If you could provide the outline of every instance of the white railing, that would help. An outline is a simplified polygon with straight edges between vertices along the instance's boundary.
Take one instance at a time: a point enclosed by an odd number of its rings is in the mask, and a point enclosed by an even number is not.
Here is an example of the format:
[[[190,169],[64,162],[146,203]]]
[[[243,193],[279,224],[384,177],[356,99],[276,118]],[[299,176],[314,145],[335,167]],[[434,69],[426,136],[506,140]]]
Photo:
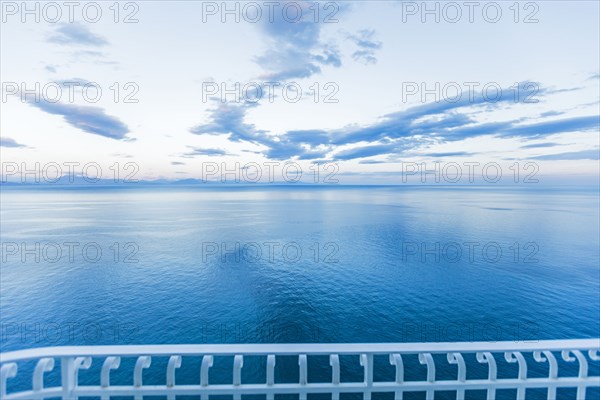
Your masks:
[[[485,390],[489,399],[494,399],[497,390],[512,389],[517,391],[517,399],[525,398],[526,389],[545,388],[549,399],[555,399],[558,388],[575,388],[577,399],[585,399],[590,387],[600,387],[600,376],[588,376],[589,362],[597,363],[600,359],[600,339],[541,341],[529,343],[501,342],[443,343],[303,344],[156,345],[54,347],[22,350],[0,354],[0,396],[2,400],[62,398],[72,400],[82,397],[109,399],[113,396],[131,396],[139,400],[147,396],[162,396],[172,400],[182,396],[195,395],[207,400],[210,395],[230,395],[236,400],[247,394],[261,394],[272,400],[276,394],[294,394],[305,400],[310,393],[328,394],[333,399],[338,399],[341,393],[362,393],[364,399],[370,399],[372,393],[395,393],[395,398],[400,400],[405,392],[424,392],[427,399],[433,399],[436,391],[454,391],[458,399],[464,398],[466,390]],[[266,360],[266,383],[244,383],[241,379],[245,356],[259,356]],[[275,381],[276,360],[281,356],[295,356],[298,362],[298,383],[279,383]],[[315,356],[328,356],[331,380],[325,383],[309,382],[307,362]],[[228,357],[233,361],[231,382],[227,384],[211,384],[209,378],[215,357]],[[201,359],[199,374],[195,384],[176,384],[176,371],[182,366],[182,357]],[[152,357],[168,359],[165,371],[166,385],[143,384],[143,371],[151,366]],[[110,384],[111,371],[119,369],[121,358],[136,359],[131,384],[123,386]],[[363,378],[357,382],[342,381],[340,356],[349,356],[363,368]],[[33,369],[31,386],[25,389],[11,386],[9,381],[17,376],[19,364],[38,361]],[[79,371],[89,369],[93,362],[101,365],[99,385],[79,385]],[[395,379],[385,382],[374,375],[375,356],[381,359],[383,354],[387,368],[395,370]],[[44,375],[55,368],[55,359],[60,361],[60,386],[44,387]],[[436,379],[436,357],[440,369],[440,356],[445,356],[444,367],[454,367],[453,379]],[[467,361],[487,371],[487,378],[467,379]],[[546,368],[543,377],[528,377],[528,362]],[[405,380],[405,370],[421,369],[426,376],[424,380]],[[513,377],[500,377],[497,370],[501,363],[513,364]],[[576,372],[572,374],[559,373],[559,367],[564,365],[571,365]]]

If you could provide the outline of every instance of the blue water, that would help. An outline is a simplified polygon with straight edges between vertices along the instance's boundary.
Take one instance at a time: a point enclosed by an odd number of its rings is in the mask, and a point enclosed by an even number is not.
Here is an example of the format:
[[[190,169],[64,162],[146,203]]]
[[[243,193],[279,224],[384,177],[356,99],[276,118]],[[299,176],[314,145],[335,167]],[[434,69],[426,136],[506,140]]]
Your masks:
[[[600,222],[598,190],[468,187],[221,187],[196,189],[188,188],[31,190],[3,188],[1,215],[2,254],[1,285],[2,351],[49,345],[200,343],[495,341],[599,337],[600,333]]]

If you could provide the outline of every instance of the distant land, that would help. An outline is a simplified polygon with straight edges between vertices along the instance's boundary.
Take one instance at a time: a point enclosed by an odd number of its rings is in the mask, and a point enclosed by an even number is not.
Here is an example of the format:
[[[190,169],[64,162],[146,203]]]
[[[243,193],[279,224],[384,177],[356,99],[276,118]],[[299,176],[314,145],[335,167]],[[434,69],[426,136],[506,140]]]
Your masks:
[[[206,180],[191,178],[175,180],[165,179],[121,181],[110,179],[101,179],[95,180],[85,179],[81,176],[73,177],[64,176],[57,180],[49,181],[42,179],[37,183],[33,178],[25,181],[9,181],[0,178],[0,187],[9,188],[59,188],[63,189],[70,188],[124,188],[128,189],[154,187],[193,187],[197,188],[206,187],[304,187],[334,188],[339,187],[437,187],[482,187],[493,188],[510,187],[526,189],[557,187],[570,187],[587,186],[591,191],[600,187],[600,180],[599,176],[557,177],[549,177],[536,183],[513,182],[509,179],[502,182],[490,183],[482,180],[471,183],[467,182],[450,183],[446,182],[433,182],[422,183],[418,181],[402,182],[400,178],[396,181],[375,179],[365,176],[363,180],[346,180],[342,175],[339,183],[316,183],[309,181],[285,182],[287,181],[263,182],[254,182],[229,180],[225,182],[218,180]]]

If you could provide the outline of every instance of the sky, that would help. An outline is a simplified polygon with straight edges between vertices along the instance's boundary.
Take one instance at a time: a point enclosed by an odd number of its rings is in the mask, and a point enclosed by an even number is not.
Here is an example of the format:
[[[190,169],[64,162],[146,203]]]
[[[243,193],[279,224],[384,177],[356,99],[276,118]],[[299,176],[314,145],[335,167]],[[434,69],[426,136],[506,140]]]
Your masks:
[[[599,3],[595,1],[485,2],[405,2],[401,1],[337,2],[207,2],[191,1],[77,2],[71,9],[62,2],[51,3],[2,1],[0,67],[2,90],[0,128],[3,177],[7,174],[6,162],[27,169],[50,165],[75,163],[100,165],[105,178],[116,168],[123,176],[132,171],[139,180],[219,178],[213,167],[219,171],[295,163],[307,174],[315,167],[334,170],[341,183],[397,183],[415,166],[424,170],[474,163],[499,165],[505,175],[530,169],[548,182],[597,182],[599,172],[600,86]]]

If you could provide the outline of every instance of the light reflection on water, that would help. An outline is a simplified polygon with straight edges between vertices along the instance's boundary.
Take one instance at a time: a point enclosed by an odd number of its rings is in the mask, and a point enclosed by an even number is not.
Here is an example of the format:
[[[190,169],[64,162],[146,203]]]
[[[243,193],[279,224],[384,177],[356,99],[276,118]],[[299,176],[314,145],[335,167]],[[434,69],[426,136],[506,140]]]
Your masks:
[[[509,340],[598,337],[599,328],[599,192],[473,188],[337,187],[333,188],[291,188],[139,190],[2,190],[2,351],[47,345],[166,343],[373,342]],[[87,242],[103,252],[97,263],[83,257],[80,250]],[[49,252],[36,262],[35,255],[27,254],[22,262],[23,242],[31,250],[37,242]],[[47,243],[58,244],[63,253],[59,261],[49,262],[53,256]],[[7,242],[19,245],[17,254],[7,254]],[[72,261],[64,243],[76,243]],[[243,369],[252,372],[252,360]],[[254,370],[258,380],[263,369]],[[486,244],[490,254],[481,254]]]

